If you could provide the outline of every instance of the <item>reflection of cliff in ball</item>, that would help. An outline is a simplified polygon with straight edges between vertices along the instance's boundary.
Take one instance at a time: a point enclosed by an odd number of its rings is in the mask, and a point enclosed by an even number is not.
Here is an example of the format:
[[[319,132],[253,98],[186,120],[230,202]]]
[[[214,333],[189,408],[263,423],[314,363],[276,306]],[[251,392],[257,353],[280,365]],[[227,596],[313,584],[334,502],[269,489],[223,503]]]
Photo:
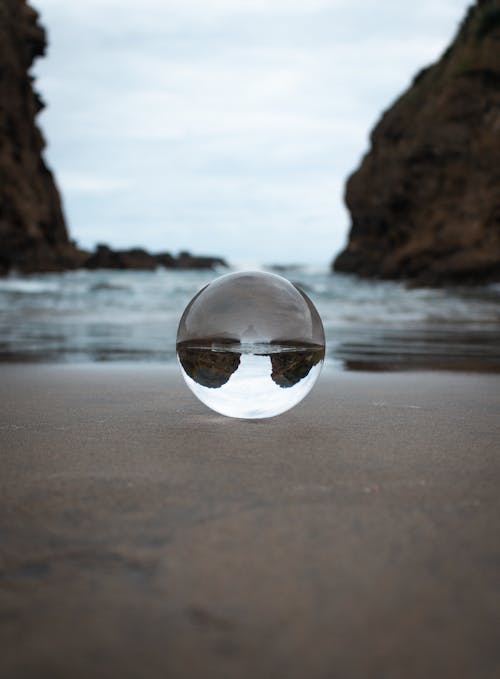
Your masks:
[[[177,347],[177,353],[179,360],[187,375],[198,384],[210,388],[218,388],[227,383],[231,376],[237,369],[240,363],[240,354],[235,352],[221,351],[213,351],[209,348],[196,348],[182,347],[182,345]]]
[[[269,355],[272,367],[271,378],[277,385],[283,388],[290,388],[306,377],[314,366],[324,360],[324,348],[312,348],[311,351],[289,351],[282,353],[273,353]]]
[[[325,342],[323,326],[318,312],[307,295],[284,278],[271,273],[250,271],[227,274],[211,282],[196,294],[186,307],[179,322],[176,344],[180,368],[187,385],[202,402],[217,412],[232,417],[250,419],[272,417],[287,411],[303,399],[317,380],[323,363]]]

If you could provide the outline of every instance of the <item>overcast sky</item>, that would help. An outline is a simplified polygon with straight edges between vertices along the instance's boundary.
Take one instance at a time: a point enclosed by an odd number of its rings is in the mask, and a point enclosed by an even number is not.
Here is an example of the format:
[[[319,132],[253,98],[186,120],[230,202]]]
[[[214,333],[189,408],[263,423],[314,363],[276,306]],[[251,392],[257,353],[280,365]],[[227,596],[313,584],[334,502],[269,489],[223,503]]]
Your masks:
[[[48,142],[46,155],[61,188],[70,232],[83,247],[106,241],[116,247],[143,245],[155,251],[189,249],[197,253],[220,254],[232,259],[273,263],[298,261],[327,262],[344,245],[349,221],[342,200],[344,181],[367,149],[369,132],[383,111],[407,87],[416,71],[438,58],[452,38],[470,0],[202,0],[32,0],[49,32],[49,55],[36,63],[37,86],[48,106],[39,119]]]

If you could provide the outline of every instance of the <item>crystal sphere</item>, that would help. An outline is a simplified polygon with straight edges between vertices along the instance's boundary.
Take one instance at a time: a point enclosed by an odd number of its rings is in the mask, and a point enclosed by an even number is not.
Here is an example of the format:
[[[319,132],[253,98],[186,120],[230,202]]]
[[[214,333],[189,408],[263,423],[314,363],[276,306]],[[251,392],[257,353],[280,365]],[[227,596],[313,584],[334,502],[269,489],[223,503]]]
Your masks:
[[[266,418],[285,412],[302,400],[312,388],[320,373],[325,353],[325,340],[322,322],[316,308],[306,294],[283,277],[271,273],[257,272],[238,272],[224,275],[208,284],[194,296],[187,306],[180,320],[177,335],[177,355],[183,376],[190,389],[202,402],[215,411],[227,416],[239,418]]]

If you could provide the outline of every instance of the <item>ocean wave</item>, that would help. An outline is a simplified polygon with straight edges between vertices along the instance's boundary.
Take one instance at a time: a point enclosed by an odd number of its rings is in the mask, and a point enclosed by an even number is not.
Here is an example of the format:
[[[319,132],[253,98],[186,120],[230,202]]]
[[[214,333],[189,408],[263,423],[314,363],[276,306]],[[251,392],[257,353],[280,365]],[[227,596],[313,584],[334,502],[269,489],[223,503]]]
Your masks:
[[[125,292],[129,292],[133,289],[131,286],[118,283],[114,283],[110,281],[100,281],[95,283],[89,287],[89,292],[113,292],[118,291]]]
[[[58,289],[58,283],[55,281],[46,281],[38,279],[32,279],[8,277],[10,278],[0,279],[0,292],[34,295],[56,292]]]

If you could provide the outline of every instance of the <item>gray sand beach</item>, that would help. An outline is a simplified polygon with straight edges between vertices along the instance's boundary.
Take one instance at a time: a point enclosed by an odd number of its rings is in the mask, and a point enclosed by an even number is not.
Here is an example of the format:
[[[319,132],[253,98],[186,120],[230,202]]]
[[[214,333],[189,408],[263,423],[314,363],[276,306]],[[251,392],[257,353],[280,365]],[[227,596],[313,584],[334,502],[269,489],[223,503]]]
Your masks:
[[[8,678],[168,677],[411,678],[498,678],[500,671],[499,539],[500,531],[500,376],[421,373],[374,374],[325,372],[310,397],[280,418],[257,421],[231,420],[210,412],[189,393],[176,370],[160,366],[83,366],[5,365],[1,366],[0,474],[0,676]]]

